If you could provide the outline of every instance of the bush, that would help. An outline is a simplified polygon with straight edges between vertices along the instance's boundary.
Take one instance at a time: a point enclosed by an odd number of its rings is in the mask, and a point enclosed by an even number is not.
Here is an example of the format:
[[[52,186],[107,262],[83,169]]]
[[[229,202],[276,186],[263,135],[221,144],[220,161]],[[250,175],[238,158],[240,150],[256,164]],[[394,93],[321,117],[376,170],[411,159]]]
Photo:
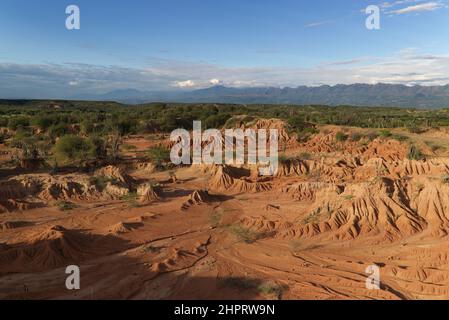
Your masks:
[[[408,159],[411,160],[415,160],[420,161],[418,160],[423,160],[425,157],[421,151],[420,149],[415,146],[411,146],[409,149],[407,156]]]
[[[238,225],[234,225],[229,228],[230,232],[238,238],[238,240],[248,244],[251,244],[257,241],[259,237],[258,237],[257,233],[255,233],[249,229],[247,229],[243,227]]]
[[[60,201],[57,203],[57,207],[58,207],[60,211],[70,211],[76,209],[78,206],[75,204],[71,202],[65,201]]]
[[[96,147],[90,139],[86,139],[76,136],[68,135],[63,137],[58,140],[54,147],[54,156],[58,163],[67,164],[75,163],[80,165],[84,164],[88,161],[96,159]]]
[[[278,156],[278,160],[280,164],[288,164],[290,162],[290,158],[284,154],[282,154]]]
[[[359,133],[352,133],[350,137],[350,140],[353,142],[358,142],[362,139],[362,135]]]
[[[400,134],[395,134],[391,136],[391,138],[400,142],[403,142],[408,140],[409,138],[407,136],[399,135]]]
[[[53,125],[48,128],[48,135],[53,139],[55,139],[64,136],[64,135],[68,135],[70,130],[69,129],[68,125],[64,124],[65,123],[61,123],[59,124]]]
[[[8,118],[4,117],[0,117],[0,127],[7,127],[8,125]]]
[[[91,154],[90,154],[93,160],[103,159],[107,158],[107,150],[106,141],[100,137],[96,136],[94,136],[87,139],[87,143],[91,146]]]
[[[381,130],[379,133],[379,135],[383,138],[388,138],[392,136],[392,133],[388,130]]]
[[[27,117],[21,116],[17,116],[19,117],[13,117],[9,119],[8,124],[8,128],[15,131],[19,129],[20,128],[24,128],[29,126],[30,125],[29,118]]]
[[[297,133],[299,142],[300,141],[306,141],[312,136],[319,133],[319,132],[320,131],[310,124],[305,122],[303,118],[304,117],[298,116],[288,120],[288,123],[293,130]]]
[[[128,151],[132,151],[137,149],[138,148],[134,145],[125,144],[122,146],[123,150]]]
[[[137,121],[133,119],[128,119],[127,117],[123,116],[122,117],[112,122],[111,126],[113,130],[118,132],[120,136],[124,136],[132,133],[136,133],[138,130],[139,125]]]
[[[82,133],[88,135],[94,132],[96,128],[95,125],[95,124],[92,120],[88,119],[86,119],[80,124],[80,128]]]
[[[380,136],[376,133],[374,132],[370,132],[366,134],[365,137],[370,141],[372,141],[378,138]]]
[[[49,127],[53,125],[54,121],[53,120],[55,119],[49,116],[35,116],[31,121],[31,125],[32,125],[44,131],[46,131]]]
[[[409,124],[407,127],[407,128],[410,133],[419,134],[423,133],[426,131],[415,124],[413,123],[414,124]]]
[[[336,140],[339,142],[343,142],[347,141],[349,137],[345,133],[340,131],[336,135]]]
[[[102,191],[106,188],[109,183],[114,184],[119,184],[119,182],[117,179],[109,177],[103,176],[94,176],[89,179],[90,184],[95,186],[101,191]]]
[[[147,154],[149,161],[153,162],[157,168],[164,168],[169,161],[170,163],[170,151],[162,147],[154,147],[150,149],[149,149],[147,153]]]
[[[258,286],[258,290],[261,294],[266,295],[273,295],[277,297],[275,298],[281,299],[283,294],[287,289],[288,291],[288,286],[278,284],[272,281],[267,281],[269,282],[265,282]]]
[[[230,115],[226,114],[218,114],[216,115],[212,115],[207,118],[204,122],[205,129],[209,129],[216,128],[218,129],[224,126],[227,121],[230,117]]]

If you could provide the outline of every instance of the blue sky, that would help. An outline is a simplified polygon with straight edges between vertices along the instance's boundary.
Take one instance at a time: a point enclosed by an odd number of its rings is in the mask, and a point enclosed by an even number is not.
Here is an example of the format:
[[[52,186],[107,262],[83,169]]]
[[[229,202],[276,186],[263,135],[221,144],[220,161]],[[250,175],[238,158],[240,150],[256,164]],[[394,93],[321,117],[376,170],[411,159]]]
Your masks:
[[[1,0],[0,8],[0,97],[61,97],[101,93],[120,88],[133,88],[141,90],[176,90],[201,88],[216,84],[231,86],[294,86],[364,82],[369,83],[381,82],[430,85],[449,83],[449,17],[448,0],[399,0],[390,2],[369,0],[176,0],[71,0]],[[65,8],[72,3],[78,5],[81,11],[81,29],[70,31],[65,28]],[[362,11],[371,4],[381,7],[381,30],[371,31],[365,27],[366,14]]]

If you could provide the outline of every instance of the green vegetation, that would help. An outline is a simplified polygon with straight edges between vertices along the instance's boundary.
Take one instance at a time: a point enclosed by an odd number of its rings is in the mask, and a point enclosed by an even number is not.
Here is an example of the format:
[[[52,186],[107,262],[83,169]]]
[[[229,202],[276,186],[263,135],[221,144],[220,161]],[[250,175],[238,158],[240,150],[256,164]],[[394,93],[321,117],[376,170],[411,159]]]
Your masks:
[[[349,137],[345,133],[340,131],[336,135],[336,140],[339,142],[343,142],[347,141]]]
[[[170,161],[170,151],[162,147],[154,147],[147,151],[148,160],[155,164],[156,168],[161,169],[165,169],[168,164]]]
[[[220,227],[221,224],[223,219],[224,214],[224,210],[222,208],[218,208],[214,210],[210,217],[210,223],[213,228],[216,228]]]
[[[352,133],[349,138],[352,142],[359,142],[363,137],[363,135],[359,133]]]
[[[319,133],[319,132],[315,127],[315,126],[310,123],[306,122],[304,117],[302,116],[295,116],[295,117],[288,119],[288,123],[292,129],[297,135],[299,140],[302,141],[306,141],[312,136]]]
[[[424,155],[419,148],[414,145],[411,145],[409,149],[407,154],[407,158],[410,160],[417,160],[417,161],[425,159],[425,157]]]
[[[122,146],[123,150],[128,151],[132,151],[137,149],[137,147],[133,145],[125,144]]]
[[[138,207],[142,206],[139,203],[139,196],[137,192],[130,192],[119,199],[128,203],[130,207]]]
[[[266,281],[268,282],[264,282],[257,287],[258,291],[263,295],[270,296],[274,296],[278,299],[281,299],[284,292],[288,290],[288,286],[284,285],[281,285],[273,281]]]
[[[391,138],[400,142],[404,142],[410,139],[406,136],[401,135],[397,134],[393,134],[392,136],[391,134]]]
[[[304,220],[303,218],[303,223],[304,225],[313,223],[317,223],[319,221],[320,217],[320,213],[318,212],[311,212]]]
[[[445,184],[449,184],[449,175],[447,175],[442,178],[442,182]]]
[[[127,155],[123,151],[134,150],[134,146],[122,145],[128,135],[164,134],[180,127],[191,131],[193,120],[202,120],[203,129],[225,127],[230,128],[250,123],[258,118],[278,118],[287,121],[290,133],[297,133],[300,141],[305,141],[318,132],[317,125],[331,125],[372,128],[371,133],[357,133],[347,134],[341,131],[337,135],[337,140],[342,142],[348,140],[364,144],[378,137],[386,137],[402,141],[408,141],[408,137],[395,134],[385,129],[404,128],[416,135],[430,129],[449,126],[449,109],[436,110],[369,107],[308,105],[304,106],[286,105],[195,104],[163,103],[156,103],[137,105],[126,105],[113,102],[19,100],[0,100],[0,141],[17,153],[16,160],[47,163],[56,163],[60,166],[82,166],[91,167],[107,162],[112,164]],[[147,157],[163,170],[168,162],[168,150],[161,148],[153,148],[146,153]],[[422,158],[422,154],[411,149],[410,158]],[[438,145],[431,146],[432,150],[438,150]],[[306,155],[300,157],[307,159]]]
[[[54,147],[54,152],[55,158],[59,163],[66,164],[84,165],[87,161],[96,159],[98,155],[97,152],[97,148],[93,140],[84,138],[77,136],[72,135],[68,135],[63,137],[57,141]]]
[[[229,228],[229,231],[235,236],[236,236],[239,241],[249,244],[251,244],[255,242],[259,239],[259,235],[251,230],[239,225],[234,225]]]
[[[65,201],[60,201],[55,205],[60,209],[58,210],[65,211],[70,211],[76,209],[78,206],[75,204],[71,202]]]
[[[258,280],[258,279],[243,277],[245,278],[236,278],[227,278],[222,281],[222,285],[226,287],[232,288],[238,290],[251,290],[256,291],[260,294],[266,296],[273,296],[277,299],[282,299],[282,295],[290,288],[286,285],[280,284],[271,280],[267,281]]]
[[[308,160],[312,159],[312,154],[311,154],[307,152],[302,152],[301,154],[300,152],[299,159],[304,160]]]
[[[90,184],[95,186],[101,191],[102,191],[106,188],[109,183],[114,184],[118,184],[119,182],[114,178],[103,176],[94,176],[90,178]]]
[[[384,138],[388,138],[392,137],[392,133],[388,130],[384,129],[382,131],[381,129],[379,133],[380,137]]]
[[[280,164],[288,164],[291,159],[291,158],[284,154],[280,154],[278,157],[278,160]]]

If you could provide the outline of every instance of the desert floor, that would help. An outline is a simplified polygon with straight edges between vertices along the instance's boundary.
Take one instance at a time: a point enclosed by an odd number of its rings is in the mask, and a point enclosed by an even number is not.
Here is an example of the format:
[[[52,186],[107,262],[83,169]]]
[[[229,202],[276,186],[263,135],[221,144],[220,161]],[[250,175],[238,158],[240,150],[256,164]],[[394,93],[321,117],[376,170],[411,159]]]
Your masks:
[[[428,155],[427,160],[408,160],[406,143],[387,137],[364,141],[336,141],[336,134],[342,128],[328,127],[304,144],[292,142],[287,135],[283,136],[289,158],[283,160],[277,176],[269,178],[258,177],[256,167],[198,166],[174,168],[172,172],[155,170],[151,163],[139,162],[134,154],[152,145],[142,137],[131,137],[126,143],[137,146],[123,163],[103,168],[93,173],[68,172],[64,173],[2,171],[0,186],[0,299],[351,299],[449,299],[449,185],[446,177],[449,173],[449,157],[431,145],[449,143],[449,134],[440,131],[412,137]],[[77,264],[81,270],[81,290],[67,291],[65,268]],[[366,268],[374,264],[380,267],[381,290],[368,290]],[[94,182],[92,177],[108,177],[108,181]],[[344,128],[350,133],[362,129]]]

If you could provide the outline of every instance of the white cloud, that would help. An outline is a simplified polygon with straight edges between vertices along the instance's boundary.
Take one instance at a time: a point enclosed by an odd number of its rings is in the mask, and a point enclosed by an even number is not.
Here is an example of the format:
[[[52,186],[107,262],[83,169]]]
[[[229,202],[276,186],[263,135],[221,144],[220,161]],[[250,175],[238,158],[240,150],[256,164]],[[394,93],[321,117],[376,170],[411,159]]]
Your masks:
[[[383,8],[386,9],[386,8],[390,8],[395,7],[399,5],[409,4],[410,3],[415,3],[422,2],[425,0],[397,0],[399,1],[389,2],[385,2],[380,5],[382,9]]]
[[[187,80],[185,81],[175,81],[174,84],[175,87],[184,88],[191,88],[196,86],[195,82],[191,80]]]
[[[217,79],[212,79],[209,81],[211,85],[216,86],[222,84],[221,80]]]
[[[334,20],[328,20],[324,21],[321,21],[315,22],[305,25],[306,28],[312,28],[321,26],[329,24],[334,22]]]
[[[326,61],[311,67],[226,67],[212,64],[156,59],[152,60],[146,69],[125,68],[116,66],[104,66],[80,64],[45,64],[37,65],[0,63],[0,98],[60,98],[104,93],[118,89],[132,88],[144,91],[156,91],[204,88],[219,84],[235,87],[296,87],[302,85],[314,86],[324,84],[330,85],[360,83],[393,83],[409,85],[445,85],[449,83],[449,54],[436,54],[432,52],[425,52],[415,48],[406,48],[388,57],[348,57],[348,60],[336,61]]]
[[[438,2],[426,2],[428,3],[424,3],[416,5],[408,6],[404,8],[387,12],[389,14],[394,14],[399,15],[404,14],[421,12],[430,11],[434,11],[445,7],[444,3]]]

